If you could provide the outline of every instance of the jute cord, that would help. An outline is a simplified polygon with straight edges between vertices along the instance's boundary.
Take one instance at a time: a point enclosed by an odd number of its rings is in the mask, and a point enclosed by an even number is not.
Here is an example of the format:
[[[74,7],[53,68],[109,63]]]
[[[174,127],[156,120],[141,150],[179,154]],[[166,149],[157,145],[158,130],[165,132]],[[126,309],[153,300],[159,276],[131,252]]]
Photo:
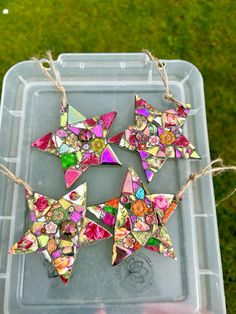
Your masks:
[[[178,204],[180,202],[184,193],[193,181],[195,182],[200,178],[207,175],[212,174],[215,176],[225,172],[228,171],[236,171],[236,166],[225,166],[223,163],[222,159],[219,158],[214,160],[205,167],[199,171],[191,174],[190,175],[189,177],[183,185],[180,190],[175,196],[175,200]],[[236,192],[236,188],[231,192],[223,199],[217,203],[217,205],[231,196]]]
[[[168,75],[167,74],[165,66],[161,60],[160,60],[156,57],[148,50],[144,49],[143,52],[146,53],[149,58],[155,65],[159,73],[164,85],[164,97],[166,100],[171,102],[178,106],[183,106],[183,104],[181,102],[174,98],[174,97],[170,92]]]
[[[54,62],[52,58],[52,55],[50,51],[49,50],[46,54],[47,58],[47,61],[51,68],[53,73],[53,77],[49,72],[49,69],[46,68],[40,60],[34,57],[32,58],[40,67],[42,71],[45,75],[55,86],[61,94],[62,96],[62,108],[61,108],[64,112],[67,108],[67,98],[64,86],[62,85],[61,80],[60,74],[58,70],[56,68]]]
[[[6,176],[11,179],[14,183],[21,185],[22,185],[29,194],[29,195],[33,195],[33,190],[31,186],[21,178],[20,177],[16,177],[9,169],[2,164],[0,164],[0,173]]]
[[[236,188],[231,192],[227,195],[227,196],[223,198],[219,201],[216,203],[216,207],[217,206],[223,202],[228,199],[236,192]]]

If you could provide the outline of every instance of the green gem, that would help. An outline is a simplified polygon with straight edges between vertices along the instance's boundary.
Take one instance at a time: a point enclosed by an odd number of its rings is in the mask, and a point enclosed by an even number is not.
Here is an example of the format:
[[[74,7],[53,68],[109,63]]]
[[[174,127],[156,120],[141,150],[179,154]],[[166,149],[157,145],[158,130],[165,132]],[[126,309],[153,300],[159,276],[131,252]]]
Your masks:
[[[105,211],[114,215],[118,214],[117,213],[117,209],[113,207],[109,206],[105,206],[104,208],[104,212]]]
[[[152,237],[153,238],[151,238],[146,242],[146,246],[159,246],[161,242],[161,241],[157,239]]]
[[[128,204],[123,204],[123,205],[126,209],[130,209],[131,207],[131,203],[126,203]]]
[[[66,153],[61,156],[61,161],[63,169],[66,169],[70,167],[71,166],[75,165],[77,162],[76,155],[73,153]]]

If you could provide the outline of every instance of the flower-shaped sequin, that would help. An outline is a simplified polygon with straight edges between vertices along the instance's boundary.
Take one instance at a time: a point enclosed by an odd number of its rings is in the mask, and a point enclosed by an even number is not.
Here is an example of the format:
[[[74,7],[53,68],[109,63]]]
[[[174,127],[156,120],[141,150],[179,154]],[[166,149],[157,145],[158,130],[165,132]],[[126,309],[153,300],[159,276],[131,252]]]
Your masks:
[[[57,229],[57,225],[53,222],[52,221],[45,226],[46,231],[48,234],[52,234],[56,233]]]
[[[168,145],[172,145],[170,144],[174,143],[175,140],[175,136],[173,132],[164,130],[163,133],[160,134],[160,142],[165,145],[165,144]]]

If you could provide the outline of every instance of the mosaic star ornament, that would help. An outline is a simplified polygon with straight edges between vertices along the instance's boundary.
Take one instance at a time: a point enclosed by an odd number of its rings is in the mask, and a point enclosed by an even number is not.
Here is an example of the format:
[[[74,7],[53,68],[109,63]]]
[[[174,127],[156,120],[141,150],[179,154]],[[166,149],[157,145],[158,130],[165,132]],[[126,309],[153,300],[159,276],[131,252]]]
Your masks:
[[[76,258],[76,254],[79,247],[95,241],[106,239],[112,236],[110,232],[96,223],[92,220],[85,217],[86,209],[86,184],[84,183],[71,192],[64,196],[60,200],[56,200],[41,194],[34,192],[32,196],[25,192],[26,198],[30,211],[30,218],[32,225],[19,240],[10,248],[9,253],[13,254],[24,253],[42,253],[55,269],[59,275],[64,284],[67,284]]]
[[[130,168],[127,173],[120,197],[108,201],[102,204],[88,207],[88,210],[105,223],[110,226],[114,226],[114,241],[113,248],[112,265],[116,265],[136,251],[143,247],[148,249],[170,257],[176,260],[176,254],[167,231],[166,222],[176,205],[173,194],[150,194],[146,188],[132,168]]]
[[[69,188],[81,175],[88,167],[93,165],[114,164],[121,164],[111,147],[107,142],[106,137],[114,119],[116,116],[116,112],[111,112],[90,118],[86,118],[72,106],[68,106],[68,112],[66,111],[61,113],[60,128],[55,132],[51,132],[38,139],[32,143],[32,146],[38,148],[38,149],[58,156],[61,160],[62,167],[64,170],[66,188]]]
[[[163,112],[158,111],[144,100],[137,96],[135,98],[135,125],[130,126],[125,131],[118,134],[109,139],[109,142],[139,153],[146,176],[148,181],[151,182],[155,173],[159,170],[168,158],[191,158],[198,159],[200,157],[195,148],[183,134],[183,127],[190,110],[190,105],[180,106],[180,105],[175,109],[169,109]]]

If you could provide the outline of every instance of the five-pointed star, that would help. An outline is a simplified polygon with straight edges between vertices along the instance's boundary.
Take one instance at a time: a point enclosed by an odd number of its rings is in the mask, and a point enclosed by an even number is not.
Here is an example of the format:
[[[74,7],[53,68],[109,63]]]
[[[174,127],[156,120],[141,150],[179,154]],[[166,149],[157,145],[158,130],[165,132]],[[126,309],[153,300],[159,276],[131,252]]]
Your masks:
[[[120,197],[108,201],[102,204],[88,207],[87,209],[106,224],[110,226],[114,226],[114,241],[113,248],[112,265],[116,265],[142,247],[142,246],[150,250],[157,252],[175,259],[176,255],[168,234],[167,229],[165,224],[171,210],[176,207],[176,203],[172,194],[150,194],[146,188],[132,168],[130,168],[127,173]]]
[[[28,229],[18,242],[13,245],[9,251],[10,254],[41,252],[55,268],[64,284],[68,282],[76,256],[77,250],[80,246],[91,242],[108,238],[112,236],[110,232],[97,224],[92,220],[85,217],[86,209],[86,184],[84,183],[71,192],[64,196],[60,200],[55,200],[42,194],[34,193],[31,197],[26,191],[26,198],[30,211],[30,218],[32,222],[32,226]]]
[[[190,105],[180,106],[176,109],[170,109],[163,112],[158,111],[144,100],[136,96],[135,101],[136,108],[135,111],[135,125],[129,126],[125,131],[118,134],[109,139],[109,143],[112,143],[128,149],[132,151],[138,151],[146,174],[147,179],[150,183],[155,173],[160,169],[165,162],[167,158],[200,158],[195,148],[182,133],[184,123],[190,110]]]
[[[111,126],[113,121],[116,116],[116,112],[111,112],[90,118],[86,118],[72,106],[69,106],[69,111],[61,114],[61,120],[60,127],[56,132],[52,132],[45,135],[32,143],[33,146],[43,151],[54,154],[60,157],[64,172],[66,188],[69,188],[90,165],[113,164],[121,164],[119,160],[106,140],[107,134]]]

